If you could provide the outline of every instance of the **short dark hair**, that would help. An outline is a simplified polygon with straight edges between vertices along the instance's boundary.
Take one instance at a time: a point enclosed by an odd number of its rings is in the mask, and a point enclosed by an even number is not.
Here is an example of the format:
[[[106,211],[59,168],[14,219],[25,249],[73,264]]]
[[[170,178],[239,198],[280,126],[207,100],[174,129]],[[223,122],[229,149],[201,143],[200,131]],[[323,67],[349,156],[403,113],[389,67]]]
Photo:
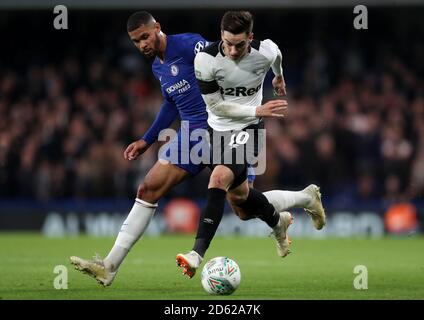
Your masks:
[[[129,32],[133,31],[138,28],[142,25],[146,25],[150,23],[155,21],[154,17],[148,12],[146,11],[139,11],[134,13],[128,18],[127,23],[127,32]]]
[[[221,30],[230,32],[234,34],[239,34],[244,32],[247,34],[251,33],[253,29],[253,17],[250,12],[246,11],[228,11],[223,15],[221,22]]]

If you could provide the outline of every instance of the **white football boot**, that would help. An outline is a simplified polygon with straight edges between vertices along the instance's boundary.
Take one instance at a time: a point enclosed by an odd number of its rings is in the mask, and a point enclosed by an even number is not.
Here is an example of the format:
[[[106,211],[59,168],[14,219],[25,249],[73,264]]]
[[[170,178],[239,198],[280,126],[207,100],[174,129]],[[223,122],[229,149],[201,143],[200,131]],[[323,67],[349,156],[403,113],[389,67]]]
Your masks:
[[[113,281],[115,277],[117,272],[111,272],[110,269],[105,266],[103,261],[97,254],[93,260],[87,260],[74,256],[70,257],[70,262],[74,265],[76,270],[78,270],[95,278],[101,285],[105,286],[109,286]]]
[[[304,208],[305,211],[311,218],[315,228],[318,230],[322,229],[326,223],[326,218],[325,211],[322,205],[321,198],[320,188],[313,183],[301,191],[307,194],[311,197],[311,201],[309,205]]]
[[[178,266],[183,268],[183,269],[182,273],[190,278],[191,278],[195,275],[196,271],[196,270],[200,265],[202,262],[203,258],[196,252],[193,250],[186,254],[181,254],[181,253],[176,256],[176,262]]]
[[[287,231],[288,227],[292,224],[293,220],[292,215],[288,212],[284,211],[279,213],[280,217],[279,223],[274,227],[272,233],[271,231],[271,236],[275,239],[277,246],[277,252],[280,257],[286,257],[290,252],[289,248],[291,241],[288,236]]]

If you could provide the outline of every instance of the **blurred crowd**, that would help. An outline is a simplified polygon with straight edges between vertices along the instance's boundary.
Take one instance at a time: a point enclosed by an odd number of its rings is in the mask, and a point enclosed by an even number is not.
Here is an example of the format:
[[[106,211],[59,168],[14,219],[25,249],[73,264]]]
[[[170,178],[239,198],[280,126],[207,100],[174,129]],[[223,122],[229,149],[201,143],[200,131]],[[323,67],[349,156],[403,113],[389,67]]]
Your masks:
[[[326,196],[347,204],[381,199],[392,201],[421,198],[424,192],[424,44],[422,37],[413,38],[407,50],[397,51],[378,41],[367,41],[366,49],[357,41],[344,39],[340,49],[330,46],[340,38],[323,39],[316,35],[305,45],[291,42],[287,49],[277,36],[270,32],[265,35],[278,43],[282,49],[288,94],[289,110],[285,120],[266,120],[267,136],[267,171],[256,179],[256,185],[260,190],[283,189],[300,189],[313,182],[319,184]],[[142,136],[154,119],[162,102],[158,83],[153,79],[150,69],[150,61],[143,59],[123,33],[111,42],[116,45],[111,59],[110,49],[91,51],[81,45],[79,53],[69,52],[53,63],[27,63],[19,68],[11,68],[0,64],[0,198],[35,198],[41,200],[72,198],[134,197],[138,185],[157,158],[159,144],[153,145],[139,160],[132,162],[124,160],[123,152],[127,145]],[[179,186],[170,194],[201,197],[206,190],[208,174],[206,170],[198,177]],[[272,98],[271,75],[266,80],[264,95],[265,100]],[[168,27],[167,33],[175,33]]]

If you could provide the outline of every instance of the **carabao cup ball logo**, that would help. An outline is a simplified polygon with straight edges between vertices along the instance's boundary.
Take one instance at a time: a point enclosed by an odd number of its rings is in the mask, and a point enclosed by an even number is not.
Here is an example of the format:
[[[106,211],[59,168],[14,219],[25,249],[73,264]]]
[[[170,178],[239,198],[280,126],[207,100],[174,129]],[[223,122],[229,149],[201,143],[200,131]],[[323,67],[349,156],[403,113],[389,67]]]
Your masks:
[[[179,68],[175,65],[171,65],[171,73],[173,76],[177,76],[179,71]]]
[[[213,295],[227,295],[231,294],[238,288],[241,279],[241,275],[239,267],[235,261],[229,258],[225,257],[216,257],[207,262],[204,267],[202,271],[201,278],[201,283],[206,292]]]

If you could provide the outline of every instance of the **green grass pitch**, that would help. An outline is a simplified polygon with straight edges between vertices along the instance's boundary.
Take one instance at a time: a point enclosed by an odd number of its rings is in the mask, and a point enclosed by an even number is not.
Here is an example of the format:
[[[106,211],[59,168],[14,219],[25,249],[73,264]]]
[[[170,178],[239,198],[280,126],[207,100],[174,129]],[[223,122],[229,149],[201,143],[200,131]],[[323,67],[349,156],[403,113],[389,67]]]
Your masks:
[[[36,234],[2,233],[0,237],[0,299],[191,299],[361,299],[424,299],[424,237],[389,238],[379,239],[293,239],[292,254],[283,259],[277,257],[272,238],[215,237],[205,259],[217,256],[229,256],[239,264],[242,275],[241,285],[233,295],[224,297],[211,296],[205,293],[200,283],[200,270],[192,280],[182,276],[174,261],[176,253],[188,251],[192,245],[194,236],[176,236],[144,237],[137,243],[124,262],[112,286],[105,288],[99,286],[95,280],[73,269],[67,257],[74,255],[89,258],[96,252],[104,256],[114,242],[114,238],[91,238],[83,236],[53,239]],[[65,265],[68,269],[68,290],[56,290],[53,286],[54,278],[58,275],[53,272],[55,265]],[[356,265],[366,265],[368,272],[368,290],[356,290],[353,285],[356,275],[353,271]]]

